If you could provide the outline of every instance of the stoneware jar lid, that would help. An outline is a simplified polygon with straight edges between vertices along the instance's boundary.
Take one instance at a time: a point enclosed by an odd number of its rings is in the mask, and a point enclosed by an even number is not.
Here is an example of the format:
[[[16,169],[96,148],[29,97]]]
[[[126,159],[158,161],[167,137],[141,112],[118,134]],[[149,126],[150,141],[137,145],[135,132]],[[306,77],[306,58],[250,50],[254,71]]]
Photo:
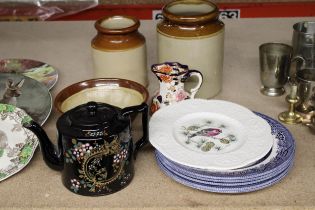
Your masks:
[[[58,119],[57,124],[58,131],[62,134],[72,137],[83,139],[96,139],[100,138],[114,134],[118,134],[120,132],[129,125],[129,117],[122,117],[120,114],[121,109],[117,107],[108,104],[102,103],[92,102],[88,102],[88,103],[78,106],[70,110],[65,113]]]

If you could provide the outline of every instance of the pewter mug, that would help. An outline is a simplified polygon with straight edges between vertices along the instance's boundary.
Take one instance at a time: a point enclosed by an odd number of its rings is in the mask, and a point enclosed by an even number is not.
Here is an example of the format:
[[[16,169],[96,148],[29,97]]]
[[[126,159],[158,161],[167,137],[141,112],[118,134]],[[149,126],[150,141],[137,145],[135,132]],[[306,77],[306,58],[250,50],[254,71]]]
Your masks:
[[[285,44],[279,43],[267,43],[260,45],[259,49],[260,63],[260,77],[262,85],[261,91],[264,95],[273,96],[278,96],[282,95],[285,91],[284,86],[288,80],[292,55],[293,50],[291,46]]]
[[[305,63],[299,62],[297,64],[296,71],[298,71],[304,68],[315,68],[315,20],[314,22],[310,21],[302,21],[304,22],[299,22],[293,25],[293,30],[294,28],[292,40],[293,52],[293,56],[301,56],[305,61]]]
[[[299,70],[296,74],[296,78],[298,83],[298,95],[300,99],[300,101],[296,108],[297,111],[306,114],[310,113],[315,110],[315,69],[301,69],[303,70]]]

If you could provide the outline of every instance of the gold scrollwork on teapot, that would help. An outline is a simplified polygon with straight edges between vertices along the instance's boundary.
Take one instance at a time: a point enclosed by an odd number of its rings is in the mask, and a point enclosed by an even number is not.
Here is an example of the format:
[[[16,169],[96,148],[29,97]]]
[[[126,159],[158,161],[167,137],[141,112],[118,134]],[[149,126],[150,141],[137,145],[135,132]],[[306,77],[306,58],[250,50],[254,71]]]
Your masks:
[[[71,179],[71,189],[75,192],[82,188],[88,188],[92,192],[99,191],[104,189],[110,192],[109,184],[120,178],[124,176],[124,172],[123,168],[128,157],[128,150],[127,145],[121,146],[118,136],[115,136],[113,140],[109,144],[105,139],[103,145],[96,144],[92,146],[91,144],[87,143],[80,143],[75,144],[71,151],[66,152],[66,157],[71,154],[71,161],[66,159],[66,162],[73,163],[75,154],[76,159],[74,159],[80,163],[80,167],[78,170],[79,176],[78,174],[79,179]]]
[[[102,164],[102,160],[103,161],[110,156],[113,156],[120,153],[120,145],[118,141],[118,137],[116,136],[115,138],[110,144],[105,141],[102,147],[98,150],[93,152],[83,160],[82,166],[82,170],[84,178],[90,182],[92,182],[99,185],[108,184],[116,179],[120,173],[123,167],[122,161],[118,162],[113,161],[112,168],[113,166],[113,174],[109,174],[108,169],[107,171],[106,165]]]

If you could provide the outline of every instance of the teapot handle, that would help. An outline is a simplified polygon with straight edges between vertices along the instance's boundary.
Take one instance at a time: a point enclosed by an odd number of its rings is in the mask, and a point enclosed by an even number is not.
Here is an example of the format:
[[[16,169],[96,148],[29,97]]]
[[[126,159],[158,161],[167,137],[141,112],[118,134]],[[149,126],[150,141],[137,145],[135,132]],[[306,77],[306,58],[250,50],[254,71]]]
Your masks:
[[[137,153],[139,149],[141,149],[144,145],[148,143],[148,107],[146,103],[142,103],[141,105],[133,106],[124,108],[122,111],[122,116],[125,117],[126,117],[133,113],[137,113],[141,112],[142,114],[142,121],[143,135],[135,144],[134,154],[134,158],[136,158]]]
[[[187,74],[189,78],[190,77],[195,76],[198,78],[198,82],[197,85],[189,90],[190,94],[190,98],[192,99],[196,96],[195,95],[200,88],[202,84],[203,80],[203,76],[201,72],[197,70],[189,70]]]

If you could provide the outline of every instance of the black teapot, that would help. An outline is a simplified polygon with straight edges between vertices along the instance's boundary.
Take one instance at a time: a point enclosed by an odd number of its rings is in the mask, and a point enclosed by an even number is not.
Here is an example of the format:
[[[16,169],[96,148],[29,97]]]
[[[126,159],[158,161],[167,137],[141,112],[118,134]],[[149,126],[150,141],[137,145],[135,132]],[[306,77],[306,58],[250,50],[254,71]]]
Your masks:
[[[36,122],[32,121],[24,126],[35,133],[39,140],[44,160],[48,166],[53,169],[62,171],[62,179],[64,186],[73,192],[83,195],[103,195],[113,193],[122,189],[130,183],[134,175],[133,160],[137,151],[148,142],[148,106],[144,103],[137,106],[129,107],[122,109],[103,103],[89,102],[72,109],[65,113],[57,120],[58,140],[58,145],[57,149],[48,138],[45,132]],[[143,137],[134,144],[131,135],[131,122],[130,115],[141,111],[142,117]]]

